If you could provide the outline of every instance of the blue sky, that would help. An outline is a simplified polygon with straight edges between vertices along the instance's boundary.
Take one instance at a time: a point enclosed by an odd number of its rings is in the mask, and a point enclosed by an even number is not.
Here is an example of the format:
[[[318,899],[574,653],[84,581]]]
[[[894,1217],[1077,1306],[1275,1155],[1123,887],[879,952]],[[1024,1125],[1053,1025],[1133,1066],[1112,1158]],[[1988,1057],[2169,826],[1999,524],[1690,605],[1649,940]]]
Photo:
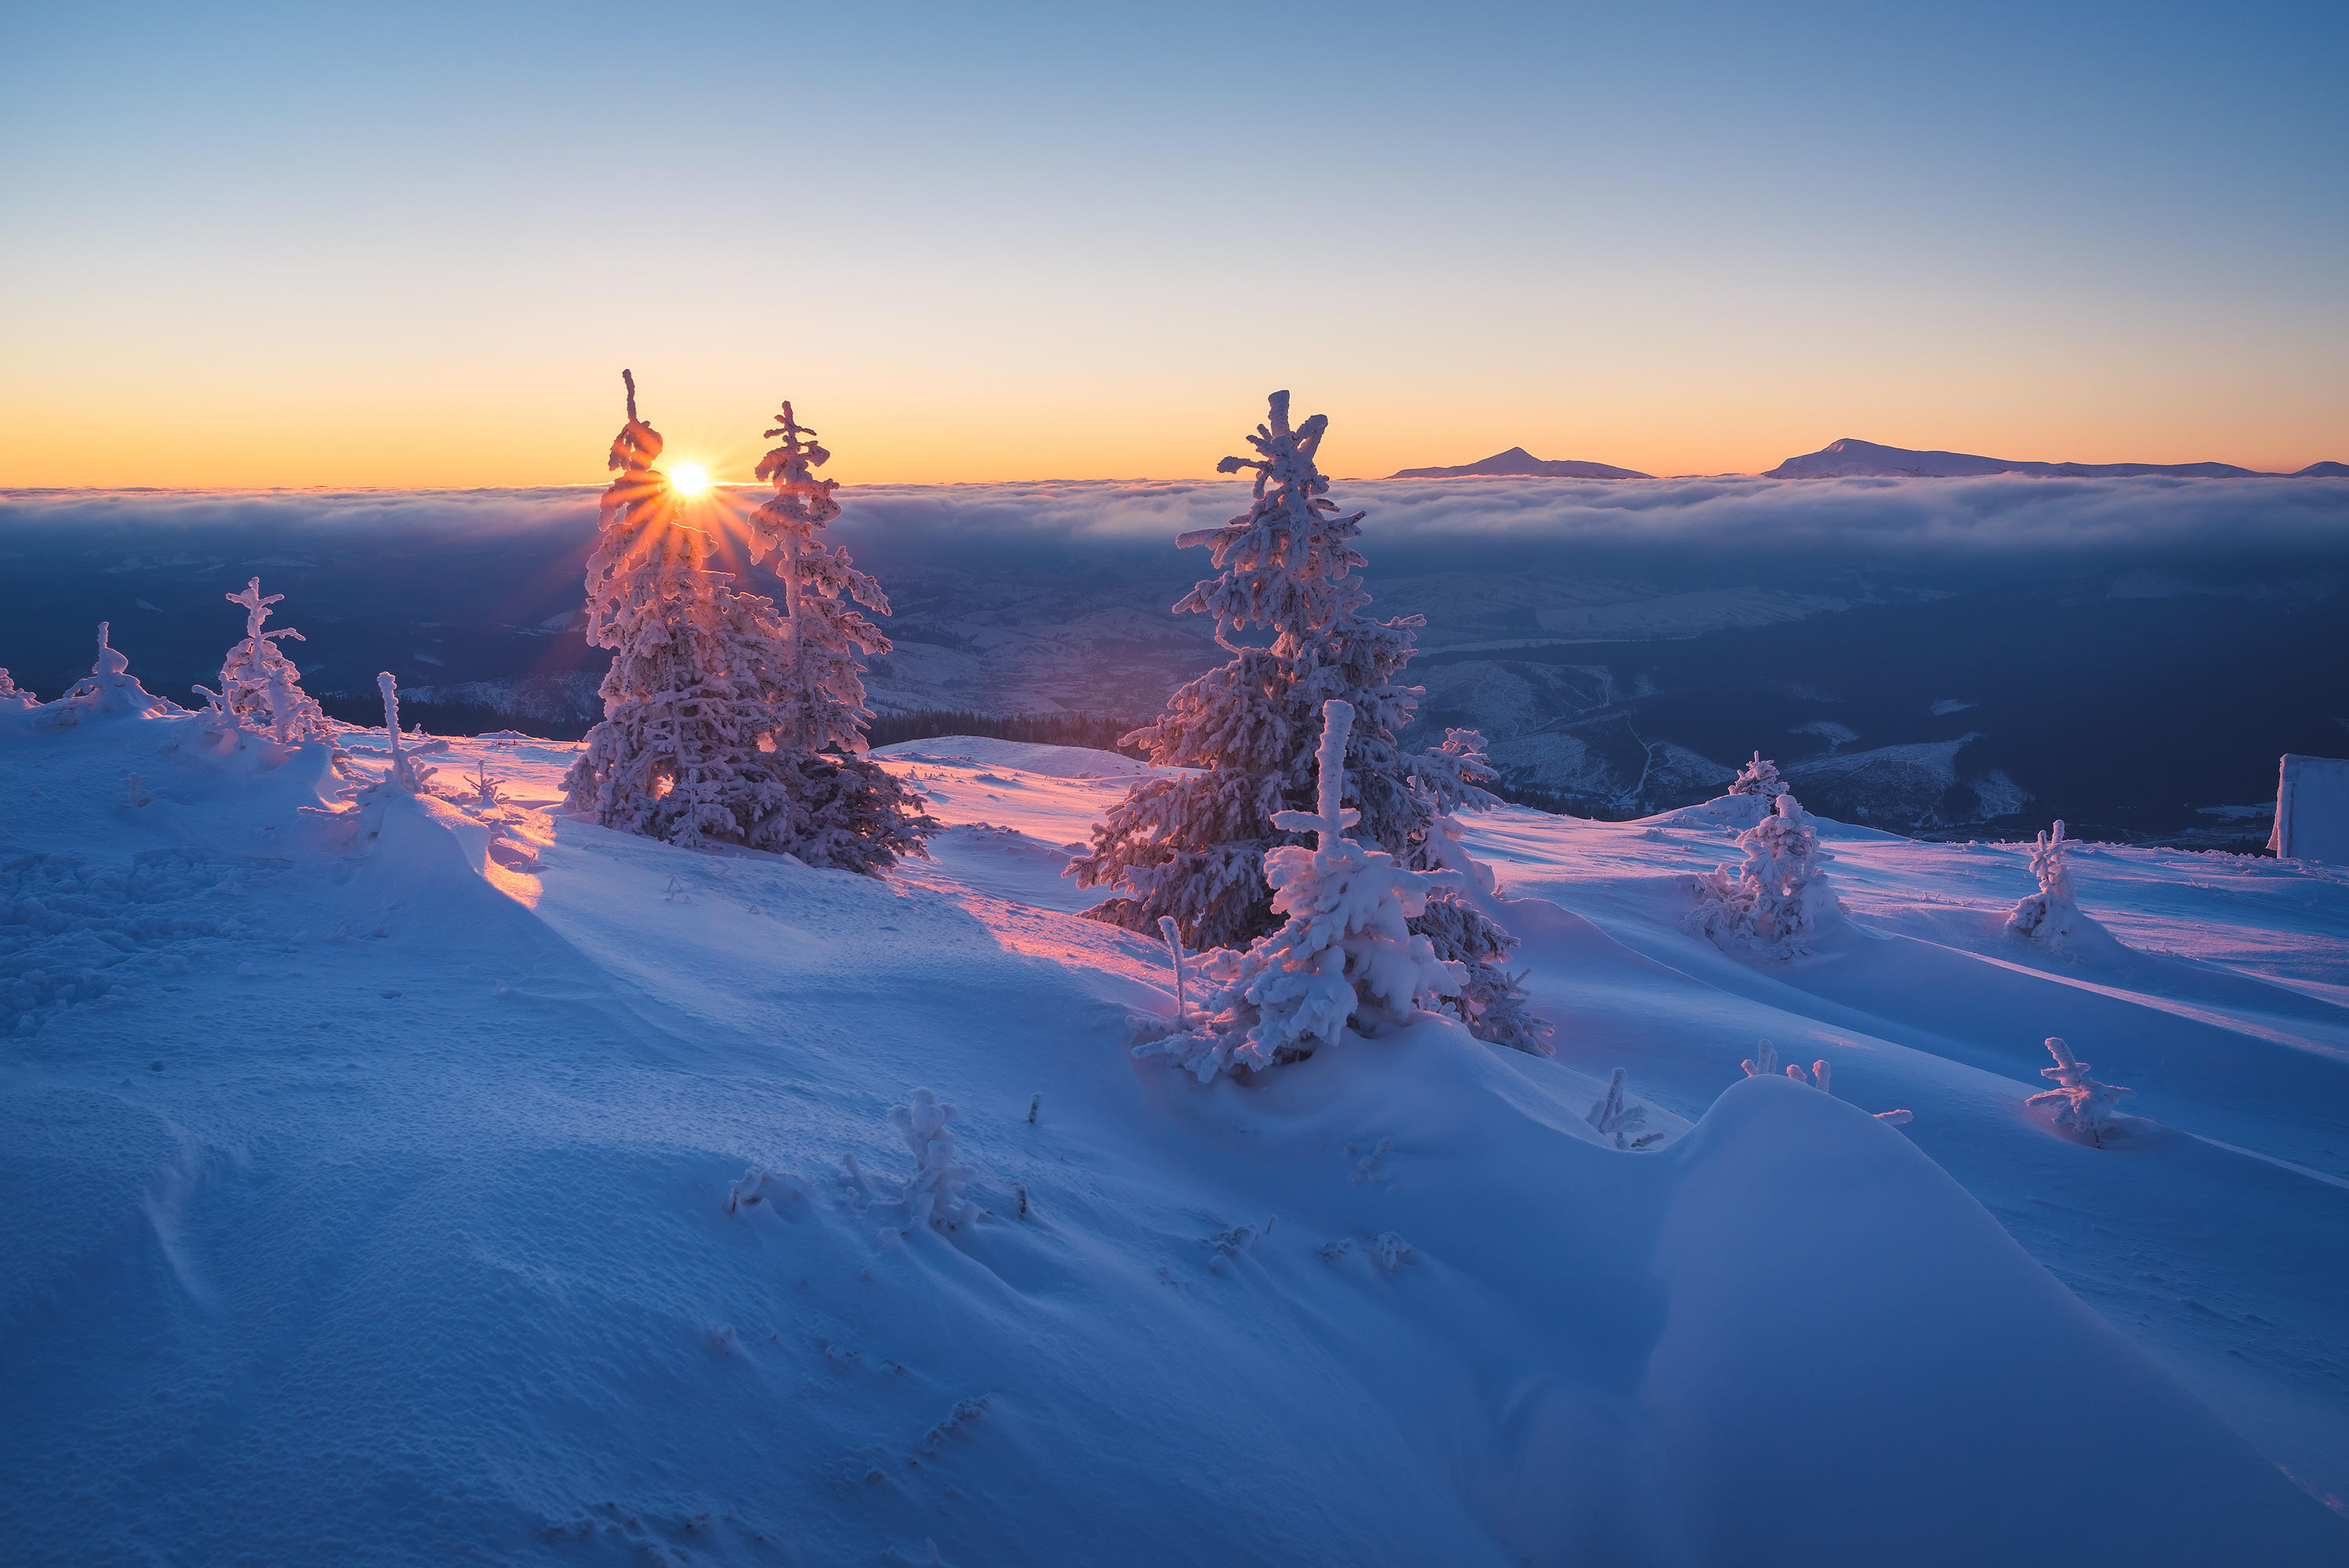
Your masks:
[[[740,478],[774,399],[790,395],[824,430],[852,480],[1200,474],[1234,444],[1276,385],[1334,418],[1329,458],[1344,473],[1470,459],[1511,444],[1666,473],[1758,469],[1840,436],[2039,458],[2301,464],[2349,454],[2348,6],[1759,7],[860,5],[222,7],[80,5],[16,18],[5,66],[0,281],[12,297],[0,410],[16,432],[0,483],[524,484],[595,478],[626,363],[671,439]]]

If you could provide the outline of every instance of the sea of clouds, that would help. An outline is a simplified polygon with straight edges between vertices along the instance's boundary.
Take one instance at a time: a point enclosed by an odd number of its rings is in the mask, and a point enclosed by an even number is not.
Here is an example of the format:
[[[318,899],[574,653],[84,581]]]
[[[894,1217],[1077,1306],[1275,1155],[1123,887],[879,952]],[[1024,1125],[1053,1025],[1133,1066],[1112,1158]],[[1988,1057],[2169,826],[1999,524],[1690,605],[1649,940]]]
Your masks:
[[[2117,567],[2170,562],[2266,563],[2349,556],[2349,480],[2052,479],[2003,475],[1965,480],[1875,479],[1781,480],[1743,477],[1644,481],[1531,480],[1339,481],[1332,496],[1346,511],[1366,511],[1361,545],[1380,572],[1537,568],[1547,561],[1645,559],[1653,565],[1741,562],[1774,577],[1806,565],[2073,562]],[[98,548],[162,546],[174,535],[376,544],[396,537],[413,546],[543,532],[573,540],[594,524],[595,489],[570,488],[440,491],[0,491],[0,541],[22,547],[63,534]],[[1133,558],[1170,552],[1176,534],[1219,524],[1247,510],[1248,488],[1240,481],[1073,481],[843,488],[838,534],[861,552],[896,561]],[[753,505],[758,490],[734,492]]]

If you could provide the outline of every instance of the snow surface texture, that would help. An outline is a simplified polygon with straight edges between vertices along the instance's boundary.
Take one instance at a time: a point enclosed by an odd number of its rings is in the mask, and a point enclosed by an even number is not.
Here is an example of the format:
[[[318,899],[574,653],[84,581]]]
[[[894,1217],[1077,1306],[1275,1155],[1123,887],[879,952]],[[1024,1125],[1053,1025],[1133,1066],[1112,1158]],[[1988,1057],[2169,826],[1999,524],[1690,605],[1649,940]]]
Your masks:
[[[2282,758],[2274,826],[2269,846],[2277,856],[2349,865],[2349,760],[2287,754]]]
[[[60,732],[0,708],[0,996],[12,1034],[0,1049],[0,1553],[12,1563],[2334,1563],[2349,1532],[2312,1497],[2349,1492],[2344,1414],[2349,882],[2271,861],[2098,848],[2075,856],[2080,900],[2126,940],[2125,966],[2089,974],[2003,936],[2003,911],[2032,882],[2019,846],[1932,846],[1823,822],[1849,915],[1814,957],[1759,965],[1681,931],[1684,880],[1718,856],[1721,830],[1489,813],[1468,836],[1500,869],[1538,1001],[1561,1023],[1559,1060],[1490,1049],[1447,1025],[1344,1042],[1242,1087],[1132,1063],[1123,1047],[1132,1014],[1173,1015],[1159,943],[1075,916],[1067,851],[1141,768],[1127,758],[949,738],[882,757],[953,825],[886,881],[674,846],[548,815],[575,748],[510,738],[452,743],[442,779],[487,769],[509,804],[383,793],[354,820],[325,745],[220,744],[200,718],[88,711]],[[2025,1109],[2050,1031],[2090,1041],[2165,1130],[2099,1150]],[[951,1103],[968,1222],[909,1226],[909,1146],[888,1118],[917,1083]],[[1908,1130],[1736,1060],[1763,1034],[1833,1065],[1838,1091],[1920,1112]],[[1586,1119],[1619,1065],[1658,1143],[1620,1152]],[[355,769],[381,773],[388,736],[341,730]]]

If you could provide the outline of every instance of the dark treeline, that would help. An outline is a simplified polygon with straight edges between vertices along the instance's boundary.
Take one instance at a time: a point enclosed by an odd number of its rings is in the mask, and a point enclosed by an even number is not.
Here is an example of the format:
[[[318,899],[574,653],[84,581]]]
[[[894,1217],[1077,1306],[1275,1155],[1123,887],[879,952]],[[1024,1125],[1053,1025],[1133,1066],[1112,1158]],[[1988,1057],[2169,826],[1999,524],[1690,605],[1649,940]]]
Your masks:
[[[952,735],[969,735],[1030,743],[1080,747],[1118,751],[1139,759],[1145,756],[1140,748],[1121,745],[1121,738],[1147,722],[1084,713],[999,715],[951,709],[918,709],[877,714],[868,728],[868,743],[874,747]]]

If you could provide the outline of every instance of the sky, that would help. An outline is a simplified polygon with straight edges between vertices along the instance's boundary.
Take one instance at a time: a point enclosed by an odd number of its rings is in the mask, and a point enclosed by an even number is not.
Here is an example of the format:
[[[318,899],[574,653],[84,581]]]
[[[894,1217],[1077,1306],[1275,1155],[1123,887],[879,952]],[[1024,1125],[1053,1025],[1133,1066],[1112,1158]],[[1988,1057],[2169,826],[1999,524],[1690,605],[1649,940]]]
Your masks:
[[[2044,459],[2230,462],[2281,470],[2349,455],[2348,8],[2342,5],[162,5],[85,2],[13,14],[0,81],[0,485],[453,487],[599,483],[628,366],[672,459],[747,480],[779,398],[820,429],[851,484],[1201,476],[1240,443],[1276,387],[1332,418],[1324,467],[1350,477],[1527,449],[1667,474],[1755,471],[1840,438]]]

